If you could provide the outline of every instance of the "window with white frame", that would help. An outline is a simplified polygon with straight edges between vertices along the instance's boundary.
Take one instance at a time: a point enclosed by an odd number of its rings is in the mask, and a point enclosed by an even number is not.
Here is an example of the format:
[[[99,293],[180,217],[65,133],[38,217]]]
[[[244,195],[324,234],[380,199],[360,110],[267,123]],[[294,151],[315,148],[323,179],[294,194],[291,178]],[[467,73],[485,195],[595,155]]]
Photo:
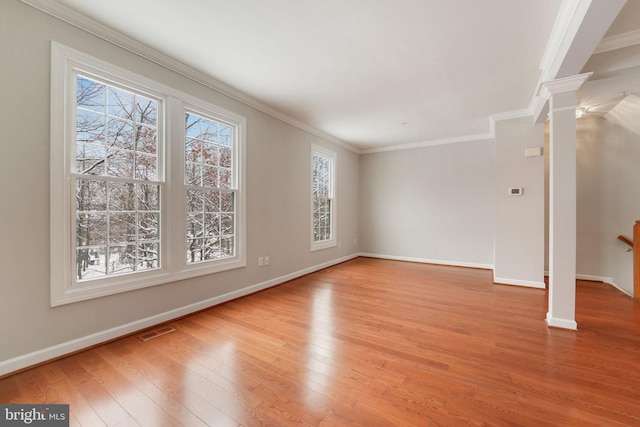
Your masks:
[[[187,262],[191,264],[208,260],[229,258],[235,256],[235,212],[237,188],[234,172],[234,152],[233,147],[235,128],[231,125],[190,111],[185,114],[186,139],[185,144],[185,184],[187,188],[186,204],[187,218]]]
[[[51,165],[51,305],[58,305],[245,266],[243,168],[245,119],[206,102],[54,42],[52,46]]]
[[[311,169],[312,209],[312,230],[311,249],[316,250],[334,246],[336,245],[335,226],[335,169],[336,153],[319,146],[313,145],[312,148]]]
[[[71,219],[75,236],[73,254],[75,270],[75,281],[79,283],[99,278],[160,268],[160,234],[159,225],[162,218],[160,207],[160,196],[163,183],[162,171],[158,171],[158,128],[160,123],[158,109],[162,102],[134,90],[126,90],[98,79],[73,72],[77,90],[73,100],[75,118],[69,143],[76,146],[70,177],[75,194],[71,201],[74,214]]]

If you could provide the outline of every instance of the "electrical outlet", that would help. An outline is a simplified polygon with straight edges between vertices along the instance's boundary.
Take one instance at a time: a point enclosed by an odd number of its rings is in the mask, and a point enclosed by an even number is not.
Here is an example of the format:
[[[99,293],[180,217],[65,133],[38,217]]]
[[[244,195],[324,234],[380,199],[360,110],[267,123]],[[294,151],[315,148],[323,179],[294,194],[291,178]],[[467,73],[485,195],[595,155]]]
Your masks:
[[[354,237],[353,242],[354,245],[357,244],[357,238],[355,238]]]
[[[269,256],[265,256],[264,259],[264,265],[266,265],[264,266],[269,265],[270,261]]]
[[[338,242],[338,247],[341,248],[342,244],[341,245],[341,241]]]
[[[263,266],[264,264],[264,258],[262,257],[258,257],[258,266]]]

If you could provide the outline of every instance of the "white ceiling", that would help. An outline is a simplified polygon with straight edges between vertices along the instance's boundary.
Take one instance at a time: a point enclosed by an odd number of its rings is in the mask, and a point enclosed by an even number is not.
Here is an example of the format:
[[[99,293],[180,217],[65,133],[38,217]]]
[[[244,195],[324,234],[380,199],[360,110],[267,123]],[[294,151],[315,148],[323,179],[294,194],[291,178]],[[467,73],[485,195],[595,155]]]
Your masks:
[[[635,132],[640,132],[640,128],[637,124],[637,118],[640,111],[640,76],[640,0],[629,0],[622,9],[607,31],[603,40],[584,66],[582,72],[589,72],[594,73],[578,93],[581,107],[589,114],[602,116],[614,122]]]
[[[55,0],[60,3],[236,89],[298,120],[362,150],[488,134],[491,114],[529,108],[541,75],[540,67],[562,2],[558,0],[266,0]]]

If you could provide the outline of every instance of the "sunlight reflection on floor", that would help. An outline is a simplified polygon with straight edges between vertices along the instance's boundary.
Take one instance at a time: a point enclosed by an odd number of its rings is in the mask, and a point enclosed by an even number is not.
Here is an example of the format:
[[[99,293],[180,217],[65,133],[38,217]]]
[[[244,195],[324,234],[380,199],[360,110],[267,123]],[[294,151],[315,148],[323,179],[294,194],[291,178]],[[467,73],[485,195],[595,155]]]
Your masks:
[[[325,395],[330,387],[335,356],[335,344],[333,333],[335,325],[332,287],[326,287],[316,290],[313,297],[307,354],[308,360],[307,365],[305,402],[311,408],[324,405],[325,401],[317,401],[320,395]]]

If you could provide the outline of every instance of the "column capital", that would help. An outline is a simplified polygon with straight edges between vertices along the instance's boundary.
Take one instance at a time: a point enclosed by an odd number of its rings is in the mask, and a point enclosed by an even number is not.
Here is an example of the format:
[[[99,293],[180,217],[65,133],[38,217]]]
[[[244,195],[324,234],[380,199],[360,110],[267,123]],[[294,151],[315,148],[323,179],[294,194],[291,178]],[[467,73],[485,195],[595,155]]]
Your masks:
[[[556,94],[574,91],[576,91],[593,75],[593,71],[588,73],[580,74],[556,79],[542,83],[539,93],[544,99],[549,100],[551,96]]]

